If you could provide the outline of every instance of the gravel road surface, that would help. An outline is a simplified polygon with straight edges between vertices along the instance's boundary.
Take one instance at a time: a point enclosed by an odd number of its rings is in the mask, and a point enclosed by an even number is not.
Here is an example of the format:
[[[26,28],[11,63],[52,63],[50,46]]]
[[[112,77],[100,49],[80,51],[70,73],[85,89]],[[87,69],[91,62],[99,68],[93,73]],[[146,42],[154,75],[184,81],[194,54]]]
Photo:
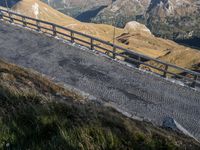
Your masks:
[[[0,58],[25,67],[34,69],[55,79],[55,81],[63,82],[92,95],[108,103],[112,103],[122,110],[127,112],[135,116],[141,117],[152,121],[153,123],[162,124],[163,118],[169,116],[173,118],[192,134],[200,140],[200,92],[194,90],[171,82],[151,74],[140,71],[137,69],[129,67],[105,57],[99,56],[88,50],[82,50],[74,46],[69,45],[50,37],[12,25],[0,22]]]

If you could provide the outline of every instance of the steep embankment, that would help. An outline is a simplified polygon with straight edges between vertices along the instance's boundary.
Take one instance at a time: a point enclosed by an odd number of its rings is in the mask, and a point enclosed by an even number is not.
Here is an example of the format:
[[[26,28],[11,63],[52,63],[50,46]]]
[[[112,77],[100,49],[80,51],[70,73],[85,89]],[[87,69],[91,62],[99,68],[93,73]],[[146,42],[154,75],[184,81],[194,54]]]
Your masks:
[[[174,42],[155,37],[148,32],[143,32],[144,27],[137,23],[132,23],[127,26],[131,26],[135,30],[127,30],[127,28],[123,29],[117,28],[116,29],[117,44],[122,46],[126,48],[132,49],[137,52],[169,62],[186,68],[193,69],[193,66],[197,66],[200,62],[200,53],[193,49],[179,45]],[[12,9],[23,14],[36,18],[56,23],[90,35],[112,42],[113,36],[113,27],[109,25],[99,24],[83,23],[76,20],[57,11],[45,4],[38,0],[23,0],[15,5]],[[149,29],[144,29],[147,30]]]
[[[55,84],[46,78],[31,70],[20,68],[15,65],[6,63],[0,59],[0,128],[0,149],[43,149],[48,147],[50,149],[97,149],[142,149],[140,148],[149,149],[199,149],[200,145],[192,139],[181,134],[156,127],[149,123],[130,119],[122,115],[111,108],[105,107],[99,104],[91,103],[81,96],[60,86]]]

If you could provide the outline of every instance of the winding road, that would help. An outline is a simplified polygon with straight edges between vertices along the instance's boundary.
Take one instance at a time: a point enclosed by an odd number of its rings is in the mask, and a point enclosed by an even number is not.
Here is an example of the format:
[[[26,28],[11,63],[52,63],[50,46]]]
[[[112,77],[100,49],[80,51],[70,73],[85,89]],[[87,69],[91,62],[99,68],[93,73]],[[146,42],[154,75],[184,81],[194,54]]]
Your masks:
[[[94,53],[93,51],[80,49],[79,47],[64,43],[61,41],[51,37],[19,27],[13,25],[0,22],[0,58],[19,65],[22,66],[33,69],[49,76],[57,81],[70,85],[85,92],[90,94],[107,103],[112,103],[122,110],[127,112],[135,116],[142,117],[160,125],[165,117],[169,116],[173,118],[198,139],[200,140],[200,92],[194,90],[153,75],[128,66],[100,55]]]

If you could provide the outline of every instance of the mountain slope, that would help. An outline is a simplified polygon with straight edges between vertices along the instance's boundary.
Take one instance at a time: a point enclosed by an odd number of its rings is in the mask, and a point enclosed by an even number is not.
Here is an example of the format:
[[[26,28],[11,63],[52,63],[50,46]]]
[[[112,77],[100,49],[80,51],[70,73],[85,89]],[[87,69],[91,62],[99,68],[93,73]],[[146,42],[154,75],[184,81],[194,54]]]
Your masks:
[[[82,13],[91,10],[95,10],[102,7],[102,6],[106,6],[112,3],[112,0],[58,0],[41,0],[46,3],[55,9],[56,9],[62,12],[75,18],[76,17]]]
[[[34,71],[21,68],[13,64],[9,64],[1,60],[0,61],[0,128],[0,149],[46,149],[47,147],[50,149],[97,149],[133,149],[189,149],[199,149],[200,147],[199,143],[188,137],[179,133],[157,127],[149,123],[130,119],[124,116],[111,108],[103,106],[100,104],[91,103],[86,99],[78,94],[52,82]]]
[[[57,23],[60,22],[63,26],[66,23],[71,24],[80,22],[76,20],[61,13],[55,10],[47,5],[43,3],[38,0],[22,0],[13,6],[12,9],[20,13],[25,14],[28,16],[39,19],[44,20],[48,20],[48,21]]]
[[[199,27],[200,19],[199,15],[200,9],[200,2],[197,0],[147,0],[143,1],[131,0],[117,0],[116,2],[104,9],[99,12],[97,16],[93,18],[94,22],[106,23],[111,24],[110,19],[109,21],[109,16],[115,16],[116,20],[116,25],[123,27],[128,22],[132,20],[136,20],[143,23],[147,25],[154,34],[163,37],[171,39],[185,39],[200,38],[200,31],[199,33],[200,25]]]
[[[117,0],[111,4],[107,7],[100,11],[97,15],[97,16],[92,19],[93,22],[101,23],[114,24],[117,26],[122,27],[124,27],[128,21],[138,20],[138,18],[143,18],[144,15],[148,9],[150,2],[150,0]],[[107,19],[111,17],[113,18],[111,19]]]
[[[130,31],[126,29],[116,28],[116,44],[117,44],[129,49],[132,49],[137,52],[156,58],[158,58],[185,68],[193,69],[193,66],[197,66],[200,62],[200,53],[193,49],[179,45],[174,42],[155,37],[151,34],[147,34],[143,33],[143,25],[135,23],[131,23],[132,28],[137,26],[137,30],[132,30]],[[80,22],[53,9],[47,5],[38,0],[23,0],[16,4],[12,9],[16,11],[26,15],[56,23],[90,35],[103,39],[112,43],[113,37],[114,27],[109,25],[100,24],[84,23]],[[148,2],[144,1],[144,5]]]
[[[184,1],[176,0],[129,0],[103,1],[96,1],[94,0],[86,1],[75,0],[77,1],[64,0],[66,1],[49,0],[49,5],[68,15],[75,17],[79,20],[87,22],[103,23],[110,24],[114,24],[119,27],[124,27],[128,21],[137,21],[147,25],[153,33],[155,35],[166,38],[171,39],[184,44],[188,45],[192,47],[200,48],[199,23],[200,2],[197,0],[182,0]],[[59,9],[57,5],[60,5]]]
[[[148,19],[147,23],[150,28],[155,34],[167,37],[167,38],[176,39],[189,39],[193,37],[199,37],[200,35],[199,28],[200,30],[199,22],[200,24],[200,19],[199,15],[200,9],[200,2],[197,0],[181,0],[183,1],[177,0],[166,0],[164,1],[162,0],[149,6],[149,10],[147,12],[149,16]]]
[[[53,22],[66,27],[80,31],[87,34],[93,35],[106,40],[110,40],[112,36],[111,34],[113,31],[113,27],[108,25],[104,25],[86,24],[82,23],[70,17],[63,14],[48,6],[47,4],[43,3],[39,0],[22,0],[22,1],[16,4],[12,9],[13,10],[22,14],[23,14],[36,18]],[[118,29],[116,34],[120,34],[124,32],[123,31],[122,29]]]

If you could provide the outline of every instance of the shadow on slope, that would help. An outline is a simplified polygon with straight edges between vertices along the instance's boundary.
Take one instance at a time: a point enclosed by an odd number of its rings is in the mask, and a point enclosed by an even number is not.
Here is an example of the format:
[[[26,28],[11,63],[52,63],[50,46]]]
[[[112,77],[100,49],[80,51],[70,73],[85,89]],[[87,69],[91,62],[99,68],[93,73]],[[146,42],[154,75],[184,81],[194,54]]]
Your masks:
[[[183,40],[185,39],[181,40],[176,40],[174,41],[185,46],[190,46],[188,47],[194,48],[200,50],[200,38],[196,37],[195,37],[191,39],[187,39]]]
[[[92,18],[96,16],[100,11],[107,7],[108,6],[102,6],[100,7],[95,9],[89,10],[85,12],[82,13],[75,18],[78,20],[84,22],[90,22]]]

